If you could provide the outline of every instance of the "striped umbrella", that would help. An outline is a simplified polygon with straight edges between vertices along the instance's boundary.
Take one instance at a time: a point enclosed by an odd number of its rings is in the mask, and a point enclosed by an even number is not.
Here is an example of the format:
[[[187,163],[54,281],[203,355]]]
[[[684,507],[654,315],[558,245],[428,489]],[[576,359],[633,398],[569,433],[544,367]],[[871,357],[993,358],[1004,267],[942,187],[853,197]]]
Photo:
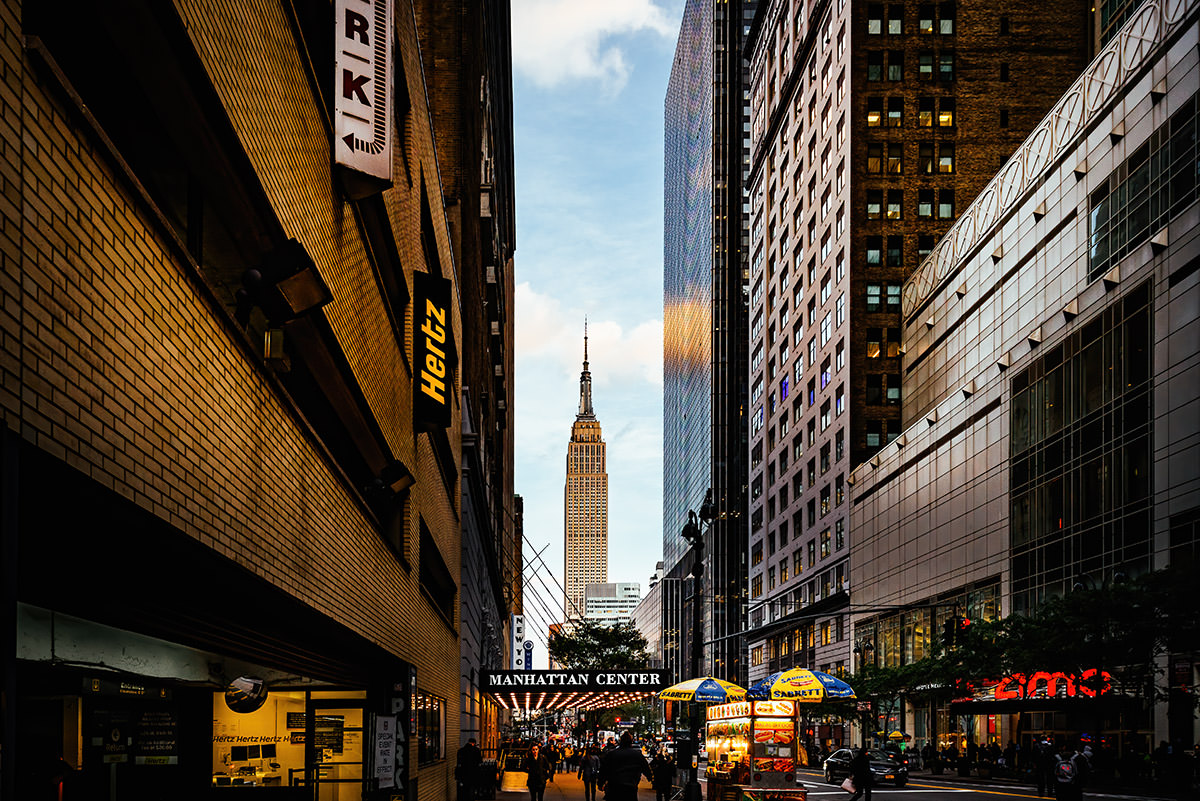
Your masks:
[[[852,699],[856,697],[852,688],[844,681],[825,673],[802,668],[794,668],[789,670],[775,673],[752,686],[747,692],[747,698],[751,700],[786,700],[815,703],[829,699]]]
[[[746,694],[745,690],[737,685],[714,677],[709,676],[687,680],[660,691],[658,697],[663,700],[684,701],[719,704],[743,700]]]

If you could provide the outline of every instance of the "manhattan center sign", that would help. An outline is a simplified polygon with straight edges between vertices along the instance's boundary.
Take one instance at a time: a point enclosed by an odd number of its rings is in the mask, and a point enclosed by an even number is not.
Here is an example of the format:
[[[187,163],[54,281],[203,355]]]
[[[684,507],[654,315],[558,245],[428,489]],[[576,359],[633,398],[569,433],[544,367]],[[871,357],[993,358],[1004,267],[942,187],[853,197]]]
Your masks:
[[[670,679],[669,672],[664,670],[597,671],[563,670],[516,670],[512,671],[483,671],[481,678],[482,690],[490,694],[507,707],[547,709],[564,708],[587,708],[605,707],[653,696],[669,686]]]

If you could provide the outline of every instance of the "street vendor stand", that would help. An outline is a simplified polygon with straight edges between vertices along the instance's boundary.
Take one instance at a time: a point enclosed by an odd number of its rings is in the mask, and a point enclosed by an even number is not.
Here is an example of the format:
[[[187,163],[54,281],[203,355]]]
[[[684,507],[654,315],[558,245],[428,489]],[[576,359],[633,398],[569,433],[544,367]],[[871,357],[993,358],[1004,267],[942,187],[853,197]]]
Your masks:
[[[805,801],[808,792],[797,776],[796,770],[801,761],[797,736],[796,702],[791,701],[742,701],[710,707],[707,711],[707,729],[708,767],[706,773],[709,789],[709,798],[724,801]]]

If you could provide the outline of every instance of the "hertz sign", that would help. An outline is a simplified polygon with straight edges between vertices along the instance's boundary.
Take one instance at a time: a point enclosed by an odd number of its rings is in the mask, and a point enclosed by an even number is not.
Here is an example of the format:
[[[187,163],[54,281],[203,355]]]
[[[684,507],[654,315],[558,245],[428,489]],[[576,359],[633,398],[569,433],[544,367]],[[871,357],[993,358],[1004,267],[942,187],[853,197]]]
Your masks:
[[[453,379],[455,352],[450,315],[451,284],[449,280],[417,271],[414,275],[414,366],[416,382],[414,389],[414,426],[421,431],[449,427],[451,420],[451,400],[454,392]]]

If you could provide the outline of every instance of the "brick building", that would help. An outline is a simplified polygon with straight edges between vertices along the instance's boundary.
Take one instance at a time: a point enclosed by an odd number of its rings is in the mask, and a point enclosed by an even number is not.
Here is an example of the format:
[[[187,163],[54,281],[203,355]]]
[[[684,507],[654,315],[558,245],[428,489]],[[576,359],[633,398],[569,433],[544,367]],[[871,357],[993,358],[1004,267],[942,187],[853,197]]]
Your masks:
[[[513,418],[515,197],[514,193],[510,16],[508,0],[480,2],[425,1],[414,3],[446,211],[462,301],[462,475],[461,672],[462,701],[461,742],[474,736],[491,756],[499,746],[500,707],[478,688],[480,671],[508,666],[510,613],[520,614],[521,535],[515,526],[513,504]]]
[[[900,290],[905,279],[1087,62],[1089,21],[1085,2],[995,4],[972,0],[937,3],[798,2],[778,0],[760,7],[746,47],[751,63],[750,254],[750,679],[795,666],[836,671],[853,668],[845,614],[849,598],[849,472],[900,434]]]
[[[480,315],[460,311],[487,289],[486,263],[510,268],[511,236],[486,260],[484,244],[464,245],[454,218],[482,217],[477,184],[445,173],[438,104],[450,102],[429,79],[418,16],[409,2],[375,6],[385,16],[337,19],[325,2],[235,4],[213,0],[44,4],[5,0],[0,10],[3,174],[2,368],[3,447],[0,494],[3,589],[3,763],[0,792],[5,798],[128,799],[215,796],[236,785],[277,786],[307,799],[321,783],[338,782],[341,797],[365,797],[378,786],[409,800],[449,798],[460,713],[460,531],[465,495],[462,431],[495,426],[508,414],[497,401],[463,412],[472,344]],[[483,471],[499,462],[487,519],[508,514],[507,450],[489,434],[480,439]],[[378,70],[354,78],[335,66],[337,34],[369,42]],[[343,98],[369,108],[385,147],[341,136]],[[336,164],[342,141],[379,157],[390,180],[370,179]],[[398,745],[390,758],[382,747],[393,723]],[[511,350],[511,326],[502,319],[498,337]],[[477,128],[460,151],[481,147]]]

